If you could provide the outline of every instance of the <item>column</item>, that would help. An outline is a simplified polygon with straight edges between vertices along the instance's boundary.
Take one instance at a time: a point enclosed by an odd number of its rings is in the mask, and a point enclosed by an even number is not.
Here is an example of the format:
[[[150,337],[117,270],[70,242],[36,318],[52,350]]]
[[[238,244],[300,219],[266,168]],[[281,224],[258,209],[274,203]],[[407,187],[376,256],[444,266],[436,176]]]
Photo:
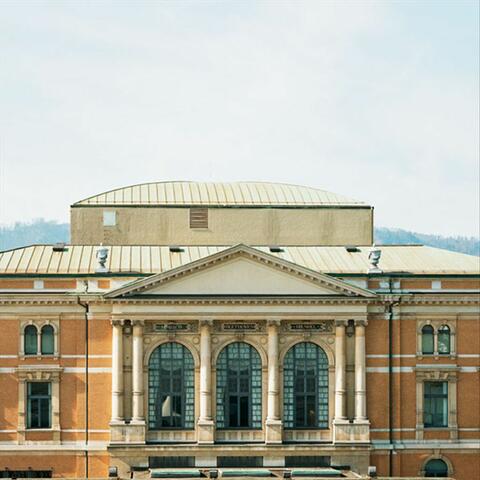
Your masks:
[[[335,420],[345,421],[347,419],[346,414],[346,336],[346,331],[347,320],[336,320],[335,323]]]
[[[356,320],[355,325],[355,422],[367,422],[366,407],[366,362],[365,339],[365,329],[367,322],[366,320]]]
[[[212,420],[212,411],[211,407],[212,403],[211,394],[211,328],[213,323],[212,319],[200,320],[200,420]]]
[[[211,331],[213,324],[213,319],[201,319],[199,322],[200,338],[200,413],[198,423],[198,442],[210,444],[214,442],[214,423],[212,417],[212,407],[211,374]]]
[[[267,408],[266,431],[266,443],[282,443],[282,423],[280,418],[279,397],[280,392],[279,377],[279,333],[280,319],[267,319],[268,346],[268,397]]]
[[[279,320],[267,320],[268,342],[268,391],[267,420],[280,420],[279,409],[279,339],[278,330],[280,322]]]
[[[123,377],[123,320],[112,320],[112,390],[112,423],[124,422],[123,401],[123,392],[124,388]]]
[[[144,322],[140,320],[133,321],[132,356],[132,423],[144,423],[144,386],[143,351],[143,338]]]

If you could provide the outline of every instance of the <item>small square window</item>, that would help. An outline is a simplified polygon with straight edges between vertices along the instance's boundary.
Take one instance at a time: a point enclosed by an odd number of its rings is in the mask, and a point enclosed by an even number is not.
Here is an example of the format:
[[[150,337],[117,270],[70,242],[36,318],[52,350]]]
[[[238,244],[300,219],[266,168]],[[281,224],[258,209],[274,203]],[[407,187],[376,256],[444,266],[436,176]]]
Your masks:
[[[115,226],[116,224],[116,212],[114,211],[104,211],[103,214],[103,225],[106,226]]]

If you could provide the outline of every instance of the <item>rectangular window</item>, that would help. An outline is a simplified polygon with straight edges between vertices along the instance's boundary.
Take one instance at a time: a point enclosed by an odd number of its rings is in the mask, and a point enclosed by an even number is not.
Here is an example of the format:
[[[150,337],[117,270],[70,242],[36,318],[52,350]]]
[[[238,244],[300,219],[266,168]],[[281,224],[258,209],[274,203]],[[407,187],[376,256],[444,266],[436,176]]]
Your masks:
[[[103,225],[106,226],[115,226],[116,224],[116,212],[114,211],[103,211]]]
[[[448,427],[448,382],[424,382],[424,424],[425,428],[429,428]]]
[[[201,228],[208,228],[208,208],[190,208],[190,229]]]
[[[27,385],[27,428],[32,429],[36,429],[51,428],[51,383],[47,382],[29,382]]]

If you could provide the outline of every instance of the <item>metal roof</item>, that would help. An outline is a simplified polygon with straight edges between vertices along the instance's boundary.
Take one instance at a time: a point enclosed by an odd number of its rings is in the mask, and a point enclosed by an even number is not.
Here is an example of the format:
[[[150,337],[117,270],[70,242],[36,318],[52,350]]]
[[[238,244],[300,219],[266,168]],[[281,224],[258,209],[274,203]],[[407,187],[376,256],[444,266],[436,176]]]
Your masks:
[[[364,203],[323,190],[308,187],[279,183],[245,182],[223,183],[199,182],[177,182],[160,182],[148,183],[124,187],[98,194],[74,203],[73,206],[154,205],[174,206],[191,205],[218,206],[351,206],[366,206]]]
[[[64,252],[53,252],[53,245],[36,245],[0,252],[0,274],[20,275],[25,274],[35,275],[54,274],[61,275],[94,274],[97,266],[96,253],[98,246],[67,245]],[[382,251],[379,267],[385,272],[402,272],[414,274],[480,274],[480,257],[473,256],[425,246],[390,246],[379,246]],[[106,267],[109,272],[115,274],[150,274],[163,272],[178,267],[228,248],[228,246],[184,246],[182,252],[171,252],[168,246],[108,246],[109,252]],[[365,274],[369,266],[368,257],[370,246],[358,247],[358,252],[348,252],[344,246],[329,247],[317,246],[281,247],[284,252],[272,253],[268,246],[253,247],[318,272],[337,274]]]

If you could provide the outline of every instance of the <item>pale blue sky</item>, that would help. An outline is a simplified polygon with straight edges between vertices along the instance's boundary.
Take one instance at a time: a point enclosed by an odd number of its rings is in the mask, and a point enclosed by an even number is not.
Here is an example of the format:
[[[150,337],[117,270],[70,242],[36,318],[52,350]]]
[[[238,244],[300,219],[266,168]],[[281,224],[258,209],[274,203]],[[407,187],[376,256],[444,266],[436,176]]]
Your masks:
[[[40,217],[68,221],[69,205],[84,197],[120,186],[147,181],[180,180],[234,181],[239,180],[281,181],[319,187],[366,201],[375,206],[377,225],[404,228],[427,233],[479,235],[479,1],[184,1],[50,2],[0,0],[0,224]]]

